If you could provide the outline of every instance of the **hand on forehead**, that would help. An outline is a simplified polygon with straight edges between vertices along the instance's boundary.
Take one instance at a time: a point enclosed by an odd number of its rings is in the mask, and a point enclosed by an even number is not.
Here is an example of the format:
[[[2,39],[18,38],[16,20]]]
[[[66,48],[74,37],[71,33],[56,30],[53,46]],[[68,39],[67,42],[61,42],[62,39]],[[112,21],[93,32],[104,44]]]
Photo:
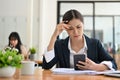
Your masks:
[[[74,27],[81,23],[83,23],[78,19],[74,19],[70,20],[68,24],[69,24]]]
[[[67,27],[76,27],[83,24],[82,23],[79,19],[73,19],[68,22],[67,20],[63,22],[69,26]]]

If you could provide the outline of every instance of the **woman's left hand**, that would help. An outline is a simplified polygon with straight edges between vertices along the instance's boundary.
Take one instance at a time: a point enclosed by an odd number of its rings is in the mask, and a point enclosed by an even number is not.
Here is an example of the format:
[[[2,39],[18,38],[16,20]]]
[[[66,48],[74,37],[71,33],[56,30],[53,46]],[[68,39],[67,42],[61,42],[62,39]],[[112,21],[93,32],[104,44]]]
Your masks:
[[[94,70],[99,71],[108,70],[108,67],[106,65],[102,64],[98,64],[94,62],[88,58],[86,58],[86,62],[79,61],[78,63],[80,64],[77,64],[78,68],[82,70]],[[82,65],[81,66],[81,64],[82,64]]]

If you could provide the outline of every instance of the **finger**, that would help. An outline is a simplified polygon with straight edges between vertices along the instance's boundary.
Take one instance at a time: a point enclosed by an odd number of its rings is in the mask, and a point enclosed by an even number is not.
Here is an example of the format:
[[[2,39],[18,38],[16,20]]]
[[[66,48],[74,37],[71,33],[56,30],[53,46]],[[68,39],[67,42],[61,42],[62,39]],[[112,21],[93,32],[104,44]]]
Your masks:
[[[86,58],[86,62],[89,63],[90,63],[92,62],[93,61],[88,58]]]
[[[78,68],[89,70],[90,68],[90,64],[86,63],[84,65],[76,64],[76,66],[80,67]]]
[[[63,21],[59,24],[63,25],[64,29],[67,30],[72,26],[68,24],[68,21]]]
[[[65,23],[63,24],[68,24],[68,20],[66,20],[61,22]]]
[[[86,65],[86,62],[80,61],[78,61],[79,64]]]
[[[91,59],[87,58],[85,59],[89,61]]]
[[[82,65],[76,64],[77,67],[82,70],[87,70],[87,67]]]
[[[79,63],[78,61],[79,65],[84,65],[82,66],[86,67],[86,70],[90,65],[90,63],[89,62],[85,62],[79,61]]]
[[[78,63],[79,65],[86,66],[88,64],[85,62],[79,61]]]
[[[65,30],[66,28],[66,30],[70,28],[69,27],[67,24],[62,24]]]
[[[89,59],[87,57],[86,59],[86,63],[89,63]]]

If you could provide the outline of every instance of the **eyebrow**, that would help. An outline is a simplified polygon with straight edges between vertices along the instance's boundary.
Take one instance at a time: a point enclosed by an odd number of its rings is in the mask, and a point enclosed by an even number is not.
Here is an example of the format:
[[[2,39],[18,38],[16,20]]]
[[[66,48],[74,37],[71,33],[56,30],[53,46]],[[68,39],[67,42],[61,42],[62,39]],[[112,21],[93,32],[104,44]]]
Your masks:
[[[74,26],[76,27],[80,25],[79,23],[78,25]],[[75,27],[71,25],[70,25],[70,27]]]

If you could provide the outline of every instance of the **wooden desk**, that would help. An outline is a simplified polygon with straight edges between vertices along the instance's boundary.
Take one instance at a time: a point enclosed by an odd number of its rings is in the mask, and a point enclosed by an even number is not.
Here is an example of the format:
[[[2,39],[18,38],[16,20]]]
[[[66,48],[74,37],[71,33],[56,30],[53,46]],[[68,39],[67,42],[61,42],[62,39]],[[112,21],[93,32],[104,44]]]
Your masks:
[[[120,78],[110,77],[109,77],[102,75],[62,75],[54,74],[49,70],[43,70],[39,68],[38,70],[38,67],[35,71],[35,74],[33,75],[29,75],[27,76],[23,75],[19,78],[21,79],[15,79],[14,77],[8,78],[0,78],[0,80],[120,80]]]
[[[39,60],[35,60],[35,63],[39,64],[38,65],[38,66],[42,66],[42,64],[43,62]]]

